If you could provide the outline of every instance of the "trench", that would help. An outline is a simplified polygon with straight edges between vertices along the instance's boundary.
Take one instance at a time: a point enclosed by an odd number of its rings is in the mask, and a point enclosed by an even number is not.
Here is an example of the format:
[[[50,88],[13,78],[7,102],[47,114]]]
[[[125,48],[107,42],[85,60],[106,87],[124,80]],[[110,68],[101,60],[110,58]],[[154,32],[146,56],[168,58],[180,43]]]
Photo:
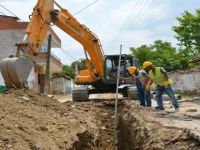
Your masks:
[[[177,128],[166,127],[159,123],[153,120],[151,114],[148,109],[144,109],[140,107],[129,101],[119,101],[118,118],[118,125],[117,132],[118,138],[117,149],[120,150],[200,150],[200,142],[188,134],[185,130]],[[113,139],[114,132],[113,123],[114,101],[110,102],[111,101],[107,101],[100,103],[100,107],[98,106],[101,113],[97,109],[97,119],[101,122],[99,126],[98,132],[99,134],[96,140],[87,134],[83,134],[79,141],[75,144],[73,148],[80,150],[86,149],[101,150],[111,150],[115,149]]]
[[[14,90],[0,95],[0,149],[28,149],[33,150],[42,149],[46,150],[53,149],[82,150],[114,150],[113,138],[114,130],[113,126],[114,122],[113,118],[115,101],[106,97],[104,100],[100,98],[89,102],[73,102],[69,101],[61,104],[56,99],[45,97],[27,90]],[[150,111],[139,107],[132,102],[119,99],[118,120],[118,150],[196,150],[200,149],[200,142],[194,138],[184,130],[176,128],[172,128],[166,127],[159,123],[153,120]]]
[[[196,150],[200,149],[200,142],[188,134],[185,130],[177,128],[167,127],[164,126],[158,122],[156,122],[151,118],[151,114],[148,109],[144,109],[128,101],[123,103],[119,106],[118,119],[118,150]]]

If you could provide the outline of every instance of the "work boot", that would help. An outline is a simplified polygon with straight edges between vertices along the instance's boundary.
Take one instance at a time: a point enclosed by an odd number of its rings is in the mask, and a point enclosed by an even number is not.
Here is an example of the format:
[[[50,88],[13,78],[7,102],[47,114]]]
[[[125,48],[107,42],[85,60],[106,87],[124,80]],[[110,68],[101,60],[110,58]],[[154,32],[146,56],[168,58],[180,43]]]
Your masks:
[[[178,112],[180,111],[180,108],[175,108],[175,111]]]
[[[160,108],[157,106],[156,105],[155,110],[166,110],[164,108]]]

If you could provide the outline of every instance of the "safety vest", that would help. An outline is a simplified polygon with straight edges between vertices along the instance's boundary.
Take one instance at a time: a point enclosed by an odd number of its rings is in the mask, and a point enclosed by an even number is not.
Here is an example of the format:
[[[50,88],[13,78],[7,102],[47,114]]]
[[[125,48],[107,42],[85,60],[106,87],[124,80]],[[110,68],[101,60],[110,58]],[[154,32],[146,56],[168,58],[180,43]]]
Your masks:
[[[161,67],[156,67],[155,70],[155,75],[151,69],[149,72],[149,76],[153,81],[156,86],[159,86],[157,85],[163,86],[163,84],[165,80],[164,74],[161,72]],[[168,79],[169,84],[172,84],[172,80],[170,79]]]

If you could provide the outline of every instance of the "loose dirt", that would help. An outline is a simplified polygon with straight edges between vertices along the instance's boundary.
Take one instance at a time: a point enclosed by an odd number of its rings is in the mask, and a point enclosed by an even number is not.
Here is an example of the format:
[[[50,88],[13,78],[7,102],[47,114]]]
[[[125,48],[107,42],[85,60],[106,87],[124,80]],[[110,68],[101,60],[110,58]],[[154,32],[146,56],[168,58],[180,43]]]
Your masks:
[[[121,110],[119,114],[119,149],[128,150],[200,150],[200,141],[190,134],[186,129],[178,127],[175,125],[168,125],[169,121],[173,122],[173,120],[177,120],[177,118],[172,118],[166,116],[167,112],[163,111],[161,112],[157,111],[147,108],[141,107],[134,102],[124,101],[120,108]],[[165,120],[160,121],[160,117],[158,116],[166,117]],[[177,114],[179,112],[173,112],[173,114]]]
[[[63,150],[113,150],[113,128],[114,120],[113,116],[114,112],[114,97],[110,95],[103,95],[105,99],[101,99],[99,95],[91,101],[87,102],[76,102],[68,101],[71,97],[67,97],[67,102],[65,98],[60,99],[61,102],[54,98],[46,97],[28,90],[11,90],[3,94],[0,94],[0,149],[17,150]],[[150,109],[144,109],[129,101],[121,99],[119,101],[119,128],[118,149],[121,150],[174,150],[196,150],[200,149],[200,145],[198,140],[188,134],[188,132],[177,126],[172,126],[168,123],[166,124],[170,116],[165,114],[166,122],[160,116],[164,115],[153,111]]]
[[[112,116],[113,110],[113,106],[103,102],[89,102],[79,103],[71,102],[59,103],[55,98],[49,98],[27,90],[11,90],[4,94],[0,94],[0,149],[12,149],[17,150],[30,149],[35,150],[40,149],[44,150],[69,149],[73,149],[82,150],[87,149],[100,150],[113,149],[112,140],[112,125],[113,121]]]

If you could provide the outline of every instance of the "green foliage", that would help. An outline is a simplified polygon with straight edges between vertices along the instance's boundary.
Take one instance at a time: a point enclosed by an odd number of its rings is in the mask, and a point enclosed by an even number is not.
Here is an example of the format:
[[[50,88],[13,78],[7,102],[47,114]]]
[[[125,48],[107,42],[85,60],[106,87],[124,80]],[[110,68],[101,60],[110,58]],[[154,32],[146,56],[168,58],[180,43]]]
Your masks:
[[[193,14],[188,11],[185,11],[181,16],[176,18],[178,19],[179,25],[171,27],[173,28],[171,29],[177,33],[176,37],[179,42],[180,49],[176,50],[176,48],[171,46],[171,43],[167,42],[164,42],[160,40],[156,41],[152,44],[148,45],[141,45],[140,47],[134,48],[130,48],[130,50],[135,57],[139,59],[141,65],[144,61],[152,61],[156,66],[160,66],[166,68],[167,71],[173,71],[179,69],[183,70],[191,68],[195,66],[195,64],[188,64],[188,61],[192,59],[196,55],[200,54],[200,9],[199,9]]]
[[[76,70],[76,66],[78,70],[81,70],[86,69],[85,59],[80,59],[82,60],[72,62],[71,67],[75,70]]]
[[[185,54],[186,50],[180,50],[177,52],[176,48],[171,45],[171,43],[162,41],[160,40],[158,40],[153,43],[154,44],[147,45],[143,45],[139,47],[135,48],[130,48],[130,50],[134,56],[138,59],[139,59],[140,64],[143,64],[143,62],[148,60],[149,61],[153,62],[156,66],[164,67],[167,71],[173,71],[179,69],[185,69],[190,67],[188,64],[188,62],[190,58],[186,55]]]
[[[76,77],[75,76],[74,69],[71,67],[67,65],[63,65],[62,72],[61,70],[60,74],[66,75],[72,78]]]
[[[196,10],[195,14],[189,13],[191,12],[186,11],[179,17],[177,17],[177,19],[179,23],[179,25],[175,26],[172,27],[173,31],[175,31],[177,35],[176,36],[177,40],[180,42],[179,44],[187,49],[187,53],[185,53],[189,56],[194,56],[198,54],[200,54],[200,9]]]

